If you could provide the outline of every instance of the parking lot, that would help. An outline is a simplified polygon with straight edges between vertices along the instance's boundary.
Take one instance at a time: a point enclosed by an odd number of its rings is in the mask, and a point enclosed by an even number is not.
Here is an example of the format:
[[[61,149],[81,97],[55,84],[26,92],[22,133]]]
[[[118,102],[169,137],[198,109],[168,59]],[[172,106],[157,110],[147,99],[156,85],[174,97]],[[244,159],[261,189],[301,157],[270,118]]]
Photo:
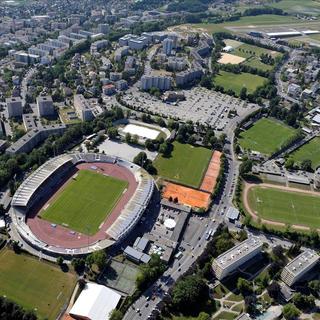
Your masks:
[[[174,118],[184,121],[190,120],[204,124],[210,125],[219,131],[225,131],[230,125],[236,121],[242,116],[249,112],[255,105],[246,103],[246,102],[238,99],[218,92],[212,91],[200,87],[196,87],[189,90],[182,90],[187,100],[174,103],[166,103],[159,99],[145,92],[141,92],[136,88],[130,88],[123,97],[123,101],[136,108]],[[232,116],[229,112],[235,113]]]

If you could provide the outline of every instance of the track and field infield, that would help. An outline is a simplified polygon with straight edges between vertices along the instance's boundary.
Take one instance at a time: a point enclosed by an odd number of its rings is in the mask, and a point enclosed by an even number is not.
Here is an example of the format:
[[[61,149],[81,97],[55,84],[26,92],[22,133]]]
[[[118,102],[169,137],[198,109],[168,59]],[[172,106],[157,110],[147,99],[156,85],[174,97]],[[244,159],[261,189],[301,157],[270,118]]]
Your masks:
[[[218,75],[214,79],[214,84],[222,86],[226,90],[233,90],[238,97],[240,92],[243,87],[246,87],[248,93],[252,93],[259,87],[264,85],[267,80],[266,78],[248,73],[243,73],[237,74],[220,70]]]
[[[263,118],[255,122],[253,126],[246,131],[241,133],[239,137],[239,142],[241,147],[246,150],[256,151],[264,154],[269,155],[280,149],[282,145],[292,137],[293,137],[296,132],[296,130],[287,126],[281,122],[271,119],[267,118]]]
[[[208,209],[211,200],[210,197],[210,193],[202,191],[197,190],[187,187],[172,183],[165,183],[164,188],[162,195],[165,199],[169,200],[170,196],[172,199],[176,198],[178,199],[178,203],[189,206],[197,208],[203,208]]]
[[[251,186],[248,190],[246,195],[248,204],[253,213],[263,219],[275,222],[312,228],[320,228],[320,215],[319,211],[320,203],[320,194],[302,191],[290,190],[290,188],[283,188],[279,186],[272,187],[268,185],[269,186]]]
[[[56,224],[62,225],[71,229],[88,235],[92,235],[96,234],[100,226],[111,212],[128,186],[128,182],[113,177],[87,170],[79,170],[75,176],[70,179],[60,192],[57,193],[49,203],[47,203],[40,213],[42,218]]]
[[[28,255],[22,254],[16,254],[12,251],[4,248],[0,253],[0,294],[3,295],[19,304],[27,310],[34,310],[40,319],[46,318],[50,320],[56,319],[64,304],[68,302],[76,282],[76,278],[75,274],[62,272],[59,267],[49,263],[40,261]]]
[[[206,148],[200,147],[195,147],[188,144],[182,144],[174,141],[173,146],[173,151],[169,157],[164,157],[161,155],[158,156],[154,162],[154,164],[158,171],[158,175],[166,179],[196,188],[200,186],[204,175],[206,171],[210,160],[212,155],[212,151]]]
[[[316,137],[292,153],[290,156],[294,161],[296,163],[300,164],[302,161],[307,160],[311,160],[312,164],[312,168],[315,169],[320,165],[320,137]]]

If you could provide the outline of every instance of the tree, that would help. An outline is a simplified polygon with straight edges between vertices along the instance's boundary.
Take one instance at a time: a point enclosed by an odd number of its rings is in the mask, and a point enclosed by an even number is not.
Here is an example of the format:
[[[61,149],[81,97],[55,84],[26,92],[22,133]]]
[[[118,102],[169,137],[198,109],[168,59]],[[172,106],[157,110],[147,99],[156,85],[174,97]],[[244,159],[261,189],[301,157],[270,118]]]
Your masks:
[[[282,246],[280,245],[276,245],[276,246],[272,248],[272,252],[276,260],[281,260],[279,261],[283,262],[285,258],[284,255],[284,250]]]
[[[91,254],[94,264],[96,264],[100,272],[101,271],[102,271],[106,264],[107,258],[107,256],[104,250],[98,250],[100,251],[96,251]]]
[[[129,144],[131,143],[131,135],[128,131],[125,136],[125,142]]]
[[[82,258],[73,258],[71,262],[71,264],[76,272],[79,274],[81,274],[84,270],[85,264],[85,260]]]
[[[313,172],[312,165],[312,164],[311,160],[307,159],[306,159],[302,161],[301,164],[301,169],[308,172]]]
[[[251,173],[253,163],[252,162],[251,160],[247,159],[243,161],[240,166],[239,171],[239,172],[242,177],[246,176],[250,171]]]
[[[189,275],[177,281],[177,282],[172,292],[172,302],[176,309],[182,311],[186,312],[194,310],[199,308],[199,305],[201,305],[208,300],[208,288],[206,284],[203,279],[196,275]]]
[[[169,156],[170,152],[171,154],[172,148],[172,147],[170,143],[166,142],[165,142],[161,144],[159,148],[159,153],[163,154],[165,156]]]
[[[302,310],[306,310],[311,309],[315,307],[315,301],[314,297],[310,295],[311,296],[304,295],[299,292],[293,295],[292,300],[294,304],[298,309]]]
[[[241,89],[239,97],[244,100],[247,98],[247,88],[246,87],[242,87],[242,89]]]
[[[118,135],[118,131],[116,127],[110,127],[109,129],[108,127],[107,133],[110,139],[115,139]]]
[[[289,170],[292,169],[293,169],[294,165],[294,160],[292,158],[288,158],[285,163],[285,168]]]
[[[60,256],[56,259],[57,264],[60,266],[62,266],[64,262],[63,258]]]
[[[136,279],[136,285],[138,289],[142,291],[144,290],[160,276],[165,270],[165,264],[157,254],[152,254],[151,257],[150,261],[146,264],[140,266],[140,270],[138,275]]]
[[[280,284],[279,286],[278,282],[274,281],[267,287],[267,291],[270,297],[274,299],[278,299],[279,298],[280,290]]]
[[[240,277],[237,282],[237,288],[243,296],[245,296],[249,295],[253,292],[253,288],[251,283],[247,280]]]
[[[316,297],[318,297],[320,292],[320,280],[313,280],[309,282],[308,285],[309,288]]]
[[[147,154],[143,151],[139,153],[134,157],[133,162],[138,165],[142,167],[144,167],[144,165],[147,159]]]
[[[110,315],[109,320],[122,320],[123,318],[123,313],[119,310],[115,309],[111,311]]]
[[[296,308],[294,304],[290,303],[288,304],[286,304],[283,308],[283,316],[288,320],[292,320],[297,319],[300,314],[300,311]]]

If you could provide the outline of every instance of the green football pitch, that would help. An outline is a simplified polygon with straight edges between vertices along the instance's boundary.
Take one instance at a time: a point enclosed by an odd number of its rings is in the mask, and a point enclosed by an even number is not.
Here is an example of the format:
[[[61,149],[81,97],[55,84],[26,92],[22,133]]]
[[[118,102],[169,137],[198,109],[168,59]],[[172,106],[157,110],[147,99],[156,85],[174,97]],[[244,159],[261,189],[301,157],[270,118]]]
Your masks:
[[[52,320],[56,318],[64,305],[70,297],[76,282],[76,276],[68,272],[62,272],[59,267],[49,263],[39,261],[39,260],[24,254],[16,254],[12,251],[4,248],[0,253],[0,295],[5,296],[9,299],[14,301],[27,310],[34,311],[40,319],[46,318]]]
[[[98,231],[101,224],[114,208],[124,191],[128,185],[127,181],[120,180],[115,178],[87,170],[80,170],[76,176],[70,180],[64,188],[53,199],[49,205],[43,209],[40,214],[42,218],[57,224],[63,225],[73,230],[84,234],[93,235]]]
[[[199,187],[202,181],[205,172],[207,168],[212,155],[212,151],[208,149],[201,147],[195,147],[188,144],[182,144],[174,141],[173,146],[173,150],[170,157],[164,157],[161,155],[158,156],[154,163],[159,175],[166,179],[187,185],[195,188]]]
[[[291,224],[303,225],[312,228],[320,228],[320,214],[319,210],[320,206],[320,196],[299,192],[285,191],[277,188],[261,187],[252,187],[249,191],[248,198],[250,208],[259,216],[264,219]]]
[[[266,118],[262,118],[256,122],[253,126],[246,131],[241,133],[239,138],[239,142],[241,147],[246,150],[256,151],[264,154],[269,155],[280,149],[282,145],[292,137],[295,135],[296,130],[285,125],[275,120]]]
[[[311,160],[312,164],[312,168],[315,169],[320,165],[320,137],[316,137],[292,153],[290,156],[294,161],[294,162],[299,164],[304,160]]]

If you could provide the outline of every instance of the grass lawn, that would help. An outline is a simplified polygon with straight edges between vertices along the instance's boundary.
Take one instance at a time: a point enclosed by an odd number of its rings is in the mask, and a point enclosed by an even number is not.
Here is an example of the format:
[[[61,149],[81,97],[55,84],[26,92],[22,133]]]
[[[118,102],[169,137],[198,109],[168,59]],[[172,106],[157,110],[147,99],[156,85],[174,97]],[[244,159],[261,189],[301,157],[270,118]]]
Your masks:
[[[263,86],[266,80],[266,78],[248,73],[235,74],[231,72],[219,71],[219,73],[214,79],[214,84],[222,86],[226,90],[232,89],[238,96],[242,88],[246,87],[248,93],[253,93],[259,86]]]
[[[303,0],[305,1],[297,0],[280,0],[282,1],[272,3],[271,6],[274,7],[279,8],[289,13],[300,14],[308,14],[314,16],[319,15],[320,13],[320,3],[319,1],[309,0]]]
[[[42,318],[55,319],[63,306],[68,300],[73,290],[76,280],[76,276],[71,273],[63,273],[58,266],[44,262],[40,262],[39,260],[24,254],[16,254],[12,251],[4,248],[0,253],[0,294],[3,295],[19,304],[28,310],[32,310],[36,308],[37,315]]]
[[[278,189],[261,187],[257,186],[250,189],[248,197],[250,207],[262,218],[279,222],[293,224],[304,225],[311,228],[320,228],[320,216],[319,212],[320,202],[320,196],[297,192],[283,191]]]
[[[315,169],[320,165],[320,137],[316,137],[292,153],[290,156],[295,162],[299,164],[300,163],[304,160],[311,160],[312,164],[312,168]]]
[[[173,150],[170,157],[164,157],[161,155],[158,156],[154,162],[154,164],[157,169],[159,175],[166,179],[180,183],[196,188],[198,188],[202,182],[203,176],[206,170],[212,155],[212,151],[206,148],[200,147],[195,147],[188,144],[182,144],[174,141],[173,146]]]
[[[212,319],[217,320],[231,320],[236,318],[237,316],[237,314],[225,311],[223,311],[219,313]]]
[[[241,44],[243,45],[237,47],[232,53],[236,55],[248,59],[243,63],[245,64],[255,68],[257,68],[265,71],[273,69],[273,65],[264,64],[264,63],[260,61],[260,55],[262,54],[266,54],[270,55],[274,58],[282,55],[281,53],[263,48],[254,45],[246,44]]]
[[[295,134],[296,130],[287,126],[284,124],[275,120],[266,118],[262,118],[256,122],[253,126],[246,131],[241,133],[239,138],[239,142],[242,148],[246,150],[258,151],[263,154],[269,155],[273,153],[277,150],[290,138]]]
[[[243,297],[239,294],[237,295],[233,293],[227,297],[226,300],[229,301],[239,302],[243,300]]]
[[[227,295],[230,291],[224,286],[221,284],[220,284],[216,286],[214,290],[214,297],[218,299],[220,299]]]
[[[73,230],[86,234],[92,235],[96,233],[108,214],[110,214],[128,185],[127,181],[120,180],[113,177],[107,176],[88,170],[79,170],[75,179],[72,178],[61,192],[60,191],[46,209],[42,209],[41,217],[53,223],[67,226]]]

